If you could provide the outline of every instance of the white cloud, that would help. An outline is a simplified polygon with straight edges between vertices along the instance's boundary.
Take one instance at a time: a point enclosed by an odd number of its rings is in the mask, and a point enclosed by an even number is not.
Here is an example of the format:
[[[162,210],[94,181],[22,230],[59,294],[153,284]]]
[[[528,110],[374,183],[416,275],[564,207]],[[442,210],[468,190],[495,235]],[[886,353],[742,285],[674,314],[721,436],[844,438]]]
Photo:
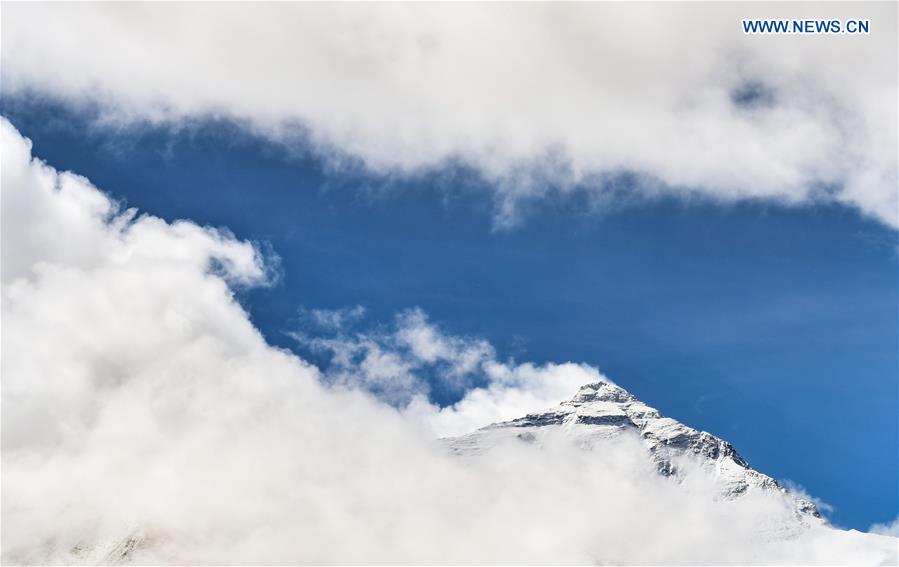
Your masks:
[[[352,307],[334,310],[324,309],[313,309],[309,310],[301,308],[300,313],[301,317],[310,321],[320,330],[323,329],[327,331],[339,331],[348,325],[360,319],[365,316],[366,310],[362,305],[357,305]]]
[[[142,564],[451,563],[872,563],[895,560],[893,539],[814,528],[796,540],[759,541],[759,530],[791,516],[791,506],[777,493],[726,502],[714,501],[714,487],[699,480],[684,487],[657,475],[636,440],[625,439],[603,451],[581,452],[561,439],[539,451],[526,443],[503,446],[483,458],[465,460],[449,457],[410,417],[358,390],[323,387],[319,370],[292,354],[266,344],[228,288],[266,281],[266,270],[255,248],[225,232],[116,210],[112,201],[81,177],[59,172],[31,158],[29,144],[3,119],[0,230],[3,246],[2,325],[2,563],[113,563],[126,559]],[[498,406],[556,388],[563,375],[593,377],[596,370],[573,366],[506,366],[490,361],[491,385],[482,393]],[[456,344],[435,332],[425,343]],[[427,358],[445,350],[408,348]]]
[[[330,382],[369,391],[381,399],[400,408],[402,413],[436,436],[460,435],[489,424],[508,420],[555,405],[571,397],[582,385],[599,381],[613,382],[590,366],[570,363],[536,366],[530,363],[517,364],[513,361],[498,361],[494,347],[484,340],[447,334],[428,319],[422,310],[416,308],[399,313],[393,326],[356,330],[345,324],[325,326],[334,333],[311,335],[298,331],[291,335],[305,346],[331,355],[325,373]],[[320,321],[346,320],[345,313],[360,313],[360,307],[347,310],[305,310],[312,322],[321,327]],[[428,400],[433,382],[460,395],[460,399],[451,405],[440,407]]]
[[[2,75],[4,93],[39,92],[74,102],[99,103],[109,121],[170,121],[217,116],[238,120],[258,133],[291,145],[303,138],[338,165],[357,161],[378,174],[405,175],[456,163],[477,169],[494,186],[500,222],[514,222],[520,201],[584,187],[598,203],[623,197],[610,180],[623,171],[643,176],[630,191],[639,198],[672,195],[728,202],[761,199],[791,205],[825,202],[844,203],[895,229],[897,221],[896,5],[891,3],[793,3],[355,4],[275,3],[249,4],[9,4],[3,8]],[[871,18],[870,36],[745,36],[740,28],[741,18]]]
[[[874,524],[869,528],[869,532],[875,534],[899,538],[899,517],[889,523],[883,524]]]
[[[830,517],[834,510],[833,505],[809,493],[804,486],[789,479],[782,479],[779,483],[798,498],[805,500],[814,504],[818,511],[825,517]]]
[[[299,343],[330,357],[330,363],[326,373],[330,382],[369,390],[390,403],[405,405],[415,396],[428,393],[429,381],[436,379],[446,388],[460,392],[471,386],[472,382],[482,373],[481,367],[495,356],[493,348],[488,342],[478,339],[447,335],[429,321],[423,311],[416,308],[399,313],[392,328],[381,327],[362,331],[349,332],[364,313],[364,309],[358,306],[352,309],[330,310],[314,309],[301,311],[301,316],[313,326],[316,333],[310,334],[302,330],[290,333]]]
[[[599,381],[613,382],[593,368],[583,364],[549,364],[538,366],[528,363],[518,365],[489,361],[483,364],[488,383],[484,386],[469,389],[461,400],[449,406],[440,408],[430,403],[421,395],[415,396],[404,410],[405,414],[439,435],[450,436],[464,434],[487,424],[510,420],[555,405],[572,397],[572,393],[582,385]]]

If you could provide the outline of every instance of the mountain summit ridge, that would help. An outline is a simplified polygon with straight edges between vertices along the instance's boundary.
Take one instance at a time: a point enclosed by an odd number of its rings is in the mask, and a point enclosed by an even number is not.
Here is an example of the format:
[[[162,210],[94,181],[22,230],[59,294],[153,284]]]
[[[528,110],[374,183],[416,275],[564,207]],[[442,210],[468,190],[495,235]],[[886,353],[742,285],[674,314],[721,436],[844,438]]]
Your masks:
[[[522,417],[488,425],[468,434],[446,439],[452,452],[461,455],[478,454],[488,450],[502,437],[513,435],[522,441],[530,443],[538,442],[548,429],[561,429],[587,449],[596,442],[629,433],[639,435],[659,473],[664,476],[680,478],[682,472],[675,461],[684,457],[694,459],[702,469],[712,476],[723,499],[736,499],[754,490],[776,491],[787,494],[793,501],[799,520],[825,523],[816,504],[808,499],[790,492],[777,480],[752,468],[731,443],[707,432],[695,429],[662,414],[655,408],[644,403],[622,387],[607,381],[595,381],[581,387],[572,398],[542,412],[530,413]]]

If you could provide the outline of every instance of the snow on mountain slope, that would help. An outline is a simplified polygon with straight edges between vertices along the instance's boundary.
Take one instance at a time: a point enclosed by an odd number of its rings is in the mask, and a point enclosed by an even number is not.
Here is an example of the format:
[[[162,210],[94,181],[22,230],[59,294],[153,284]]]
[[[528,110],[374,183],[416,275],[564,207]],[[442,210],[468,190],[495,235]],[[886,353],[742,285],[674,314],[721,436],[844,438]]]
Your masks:
[[[661,414],[619,386],[606,382],[597,382],[583,386],[573,398],[541,413],[530,414],[511,421],[493,424],[466,435],[446,440],[453,451],[461,455],[481,454],[512,436],[528,443],[539,443],[550,433],[563,432],[585,448],[592,449],[599,443],[625,434],[636,434],[642,439],[660,474],[678,479],[684,474],[678,464],[687,458],[712,477],[724,499],[734,499],[756,490],[787,492],[776,480],[751,468],[731,444],[706,432],[694,429]],[[800,525],[820,524],[824,522],[814,503],[799,496],[787,494],[795,503],[797,519]]]

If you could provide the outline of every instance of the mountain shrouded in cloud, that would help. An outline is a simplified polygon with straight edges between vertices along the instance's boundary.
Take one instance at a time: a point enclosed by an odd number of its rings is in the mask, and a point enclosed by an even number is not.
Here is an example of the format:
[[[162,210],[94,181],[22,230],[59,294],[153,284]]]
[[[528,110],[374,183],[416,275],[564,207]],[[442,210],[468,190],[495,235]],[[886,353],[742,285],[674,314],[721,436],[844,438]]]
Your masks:
[[[11,3],[4,6],[2,77],[4,95],[44,96],[97,109],[101,123],[165,122],[177,127],[214,116],[235,121],[261,135],[321,154],[337,168],[349,165],[390,178],[459,165],[477,171],[494,191],[498,223],[516,222],[520,203],[559,192],[584,191],[596,203],[674,196],[722,201],[760,200],[789,205],[840,202],[894,229],[897,225],[896,5],[892,3],[759,4],[737,3],[388,4],[244,3],[126,4],[80,3],[67,5]],[[744,18],[809,18],[870,18],[870,35],[796,36],[744,36],[739,22]],[[621,175],[637,177],[624,195],[616,180]]]
[[[476,459],[460,458],[434,439],[442,412],[457,412],[473,427],[544,409],[574,395],[580,383],[606,381],[596,369],[581,365],[517,365],[498,361],[488,344],[445,335],[418,310],[403,314],[390,332],[321,344],[348,357],[325,372],[290,353],[268,345],[234,297],[232,289],[269,282],[265,259],[254,246],[225,231],[123,210],[82,176],[58,171],[32,157],[30,144],[6,120],[2,121],[2,391],[3,563],[109,563],[113,561],[160,564],[450,562],[634,563],[687,562],[873,563],[894,561],[895,539],[813,525],[792,540],[772,536],[772,529],[795,518],[791,499],[777,491],[760,491],[747,498],[720,499],[718,486],[697,472],[685,483],[659,474],[640,437],[623,434],[588,452],[563,436],[534,445],[500,442]],[[428,404],[413,378],[390,385],[392,405],[367,392],[384,376],[375,364],[389,362],[412,374],[428,364],[458,380],[477,366],[495,369],[486,386],[471,387],[458,405],[442,409]],[[322,312],[319,319],[339,328],[341,316]]]

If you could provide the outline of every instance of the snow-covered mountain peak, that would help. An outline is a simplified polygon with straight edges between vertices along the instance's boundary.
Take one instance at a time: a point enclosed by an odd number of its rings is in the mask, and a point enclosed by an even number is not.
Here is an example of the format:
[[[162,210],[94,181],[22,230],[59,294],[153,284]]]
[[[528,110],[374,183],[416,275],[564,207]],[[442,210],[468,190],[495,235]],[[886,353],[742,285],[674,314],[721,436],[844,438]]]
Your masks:
[[[697,430],[662,414],[656,409],[642,402],[625,389],[609,382],[599,381],[582,386],[571,399],[549,409],[506,422],[492,424],[470,434],[447,440],[452,450],[458,454],[481,454],[505,438],[511,436],[529,443],[539,443],[551,432],[560,431],[571,437],[583,448],[592,449],[603,441],[627,434],[637,435],[646,447],[648,455],[661,475],[678,478],[683,474],[677,464],[686,458],[698,464],[699,468],[711,476],[725,499],[734,499],[756,490],[787,492],[776,480],[753,469],[731,444],[707,432]],[[814,503],[799,496],[791,495],[798,515],[810,521],[820,521],[820,514]]]
[[[609,382],[600,381],[582,386],[574,397],[567,403],[576,404],[580,404],[599,401],[622,403],[637,401],[634,396],[622,388]]]

